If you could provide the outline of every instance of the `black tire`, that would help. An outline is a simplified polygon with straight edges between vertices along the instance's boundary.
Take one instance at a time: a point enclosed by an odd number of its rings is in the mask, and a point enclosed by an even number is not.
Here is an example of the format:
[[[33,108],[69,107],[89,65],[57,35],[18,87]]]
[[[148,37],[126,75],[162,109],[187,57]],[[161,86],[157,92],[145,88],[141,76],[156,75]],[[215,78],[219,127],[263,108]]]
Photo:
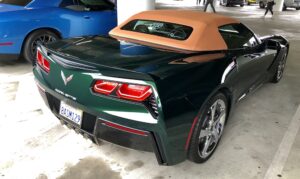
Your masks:
[[[300,10],[300,7],[297,7],[296,10]]]
[[[265,8],[265,4],[261,1],[259,3],[259,7],[261,8]]]
[[[49,30],[39,30],[32,32],[26,39],[26,40],[23,46],[22,53],[23,57],[29,62],[34,64],[35,63],[36,55],[35,57],[36,47],[37,43],[45,44],[49,43],[54,42],[59,39],[59,36],[57,35],[53,32]]]
[[[249,6],[252,4],[249,2],[246,4]]]
[[[212,156],[218,145],[221,138],[222,134],[223,133],[227,115],[228,113],[228,102],[226,96],[222,93],[217,93],[207,101],[207,102],[202,108],[199,113],[198,121],[197,122],[194,128],[191,139],[190,140],[188,151],[188,159],[193,162],[198,163],[202,163],[206,161]],[[217,102],[220,102],[220,106],[225,106],[224,107],[224,109],[219,111],[215,108],[216,109],[214,114],[218,119],[220,123],[214,123],[217,121],[212,120],[213,122],[212,124],[211,120],[213,115],[211,115],[211,113],[214,105],[214,103],[216,107],[219,103]],[[221,131],[218,139],[215,143],[214,139],[212,144],[211,142],[212,138],[216,139],[213,135],[217,133],[212,133],[208,134],[207,132],[211,132],[212,128],[216,130],[214,131],[220,131],[216,129],[220,127],[222,126],[222,130]],[[201,155],[204,153],[202,153],[205,148],[205,144],[210,137],[209,143],[211,143],[206,149],[206,151],[210,148],[211,151],[204,156]],[[207,134],[207,136],[203,136],[202,132]],[[221,121],[222,119],[222,124],[221,124],[220,120]],[[221,115],[224,114],[225,116]],[[221,107],[219,108],[222,109]],[[214,127],[212,126],[215,125]]]
[[[230,5],[230,3],[228,1],[226,4],[226,7],[229,7]]]
[[[244,4],[240,4],[240,7],[244,7]]]
[[[276,67],[276,71],[271,81],[273,83],[277,83],[282,79],[284,71],[286,65],[287,57],[287,52],[285,52],[280,60],[277,62]]]
[[[287,6],[284,4],[283,5],[282,11],[283,9],[283,11],[287,10]]]

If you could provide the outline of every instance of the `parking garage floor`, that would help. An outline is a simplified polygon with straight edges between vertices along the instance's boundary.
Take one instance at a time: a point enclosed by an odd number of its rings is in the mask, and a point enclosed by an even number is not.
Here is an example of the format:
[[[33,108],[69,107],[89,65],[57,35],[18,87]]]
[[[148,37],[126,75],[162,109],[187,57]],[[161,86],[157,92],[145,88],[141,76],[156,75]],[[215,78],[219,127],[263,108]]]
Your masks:
[[[81,178],[151,178],[155,179],[184,178],[227,178],[231,179],[262,178],[281,178],[296,179],[300,178],[300,133],[298,132],[300,124],[300,63],[299,59],[300,51],[300,12],[291,9],[273,17],[261,18],[264,12],[256,5],[242,7],[223,7],[217,6],[218,13],[228,15],[239,19],[260,35],[273,34],[280,34],[285,36],[290,40],[291,46],[284,78],[277,84],[267,84],[262,87],[254,94],[243,100],[238,106],[228,122],[223,138],[216,152],[208,162],[199,165],[188,161],[170,167],[158,166],[154,154],[126,149],[109,143],[104,142],[99,146],[61,125],[45,106],[39,95],[31,72],[32,67],[24,61],[9,61],[1,59],[0,66],[0,178],[36,178],[40,179],[53,178],[70,178],[74,179]],[[169,5],[158,3],[158,8],[178,8],[183,6],[182,2],[170,1]],[[203,7],[197,7],[188,4],[183,7],[202,10]]]

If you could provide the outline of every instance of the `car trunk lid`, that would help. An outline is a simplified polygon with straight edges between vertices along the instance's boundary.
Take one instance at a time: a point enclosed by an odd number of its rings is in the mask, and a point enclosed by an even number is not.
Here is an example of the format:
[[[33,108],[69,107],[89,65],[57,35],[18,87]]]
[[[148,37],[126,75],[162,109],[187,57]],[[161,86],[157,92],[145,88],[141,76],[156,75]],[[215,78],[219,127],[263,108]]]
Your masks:
[[[89,71],[100,72],[104,75],[128,78],[149,80],[151,75],[154,76],[161,66],[168,64],[171,61],[184,55],[179,53],[154,49],[136,44],[132,44],[118,41],[114,39],[105,37],[88,37],[84,38],[81,38],[65,40],[48,46],[46,49],[49,56],[66,68],[75,68]]]

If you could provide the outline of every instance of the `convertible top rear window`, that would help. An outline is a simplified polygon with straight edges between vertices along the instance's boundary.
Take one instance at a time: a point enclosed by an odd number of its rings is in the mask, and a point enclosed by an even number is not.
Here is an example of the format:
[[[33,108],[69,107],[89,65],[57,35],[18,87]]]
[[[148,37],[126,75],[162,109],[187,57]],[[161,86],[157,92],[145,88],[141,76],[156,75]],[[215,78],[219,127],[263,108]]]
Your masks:
[[[193,30],[193,28],[188,26],[171,23],[158,21],[146,20],[133,20],[128,23],[121,28],[123,30],[133,31],[136,32],[153,35],[169,38],[179,40],[186,40],[191,34]]]
[[[13,5],[21,6],[25,6],[31,2],[33,0],[0,0],[0,3],[8,4]]]

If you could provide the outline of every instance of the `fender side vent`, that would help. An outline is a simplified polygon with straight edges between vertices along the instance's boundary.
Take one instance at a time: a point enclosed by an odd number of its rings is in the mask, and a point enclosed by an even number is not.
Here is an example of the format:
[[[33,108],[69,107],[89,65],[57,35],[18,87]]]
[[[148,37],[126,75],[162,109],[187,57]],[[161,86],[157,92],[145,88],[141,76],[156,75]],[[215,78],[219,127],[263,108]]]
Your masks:
[[[151,95],[148,101],[148,104],[151,112],[154,117],[157,118],[159,113],[158,110],[158,106],[154,95]]]

